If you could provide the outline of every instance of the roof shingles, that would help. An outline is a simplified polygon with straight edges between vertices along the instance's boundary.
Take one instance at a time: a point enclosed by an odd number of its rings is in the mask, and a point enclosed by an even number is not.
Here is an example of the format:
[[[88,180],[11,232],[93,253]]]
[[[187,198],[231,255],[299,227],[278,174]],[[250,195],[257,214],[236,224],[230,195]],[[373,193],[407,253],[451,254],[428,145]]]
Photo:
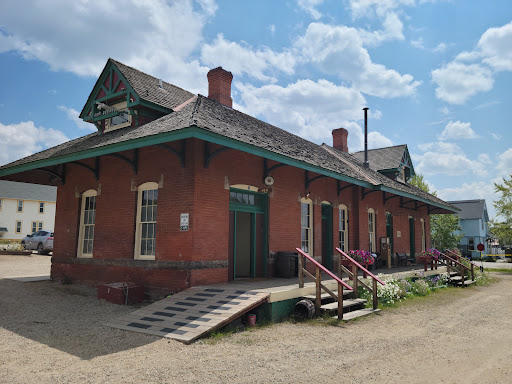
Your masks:
[[[408,184],[398,183],[372,169],[364,168],[362,162],[354,156],[344,152],[338,151],[331,147],[317,145],[291,133],[224,105],[212,99],[199,95],[196,99],[180,109],[142,126],[124,128],[99,135],[95,133],[70,141],[0,167],[0,172],[15,166],[23,165],[40,160],[48,160],[63,156],[120,143],[179,130],[193,126],[232,139],[308,164],[360,181],[360,185],[382,185],[396,191],[401,191],[421,198],[452,210],[451,206],[442,200]],[[116,65],[124,66],[122,70],[132,84],[137,84],[136,78],[143,75],[131,71],[140,72],[114,61]],[[183,103],[193,95],[185,91],[176,102]],[[401,156],[405,147],[400,145],[397,149],[401,148]]]

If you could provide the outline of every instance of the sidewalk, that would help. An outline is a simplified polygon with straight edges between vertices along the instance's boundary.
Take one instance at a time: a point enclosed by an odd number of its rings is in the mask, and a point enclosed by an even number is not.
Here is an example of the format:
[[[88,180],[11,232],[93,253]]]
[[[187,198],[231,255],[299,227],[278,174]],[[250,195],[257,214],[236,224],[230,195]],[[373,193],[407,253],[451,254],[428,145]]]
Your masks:
[[[500,269],[508,269],[512,270],[512,263],[494,262],[485,262],[481,263],[480,261],[474,261],[474,263],[478,266],[482,265],[482,263],[485,270]]]

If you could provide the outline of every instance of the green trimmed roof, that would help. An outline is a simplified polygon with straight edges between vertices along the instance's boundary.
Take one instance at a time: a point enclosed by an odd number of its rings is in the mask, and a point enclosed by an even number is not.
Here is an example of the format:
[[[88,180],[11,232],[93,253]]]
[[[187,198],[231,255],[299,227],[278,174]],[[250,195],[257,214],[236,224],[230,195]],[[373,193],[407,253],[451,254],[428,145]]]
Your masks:
[[[352,155],[337,150],[327,145],[321,146],[208,98],[198,94],[196,98],[181,108],[147,124],[136,127],[128,127],[101,134],[95,133],[67,142],[0,167],[0,177],[40,168],[132,149],[189,138],[196,138],[254,154],[259,156],[374,190],[380,190],[416,200],[451,212],[459,211],[442,200],[415,187],[394,181],[372,169],[364,168],[361,161]]]

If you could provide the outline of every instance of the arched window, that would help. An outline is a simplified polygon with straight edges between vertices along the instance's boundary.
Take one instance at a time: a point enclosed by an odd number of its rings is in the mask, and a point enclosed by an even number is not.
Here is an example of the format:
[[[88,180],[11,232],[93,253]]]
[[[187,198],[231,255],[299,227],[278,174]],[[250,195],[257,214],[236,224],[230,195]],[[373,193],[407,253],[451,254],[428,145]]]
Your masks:
[[[301,248],[304,252],[309,253],[312,255],[313,251],[313,238],[312,234],[313,222],[313,209],[312,200],[308,198],[302,198],[301,201]]]
[[[349,249],[348,232],[348,211],[347,206],[343,205],[339,205],[339,248],[346,253]]]
[[[375,212],[371,207],[368,211],[368,215],[369,235],[369,251],[372,252],[376,252],[375,231],[375,221],[376,217]]]
[[[77,257],[84,258],[93,258],[93,249],[95,226],[96,200],[97,196],[97,191],[92,189],[87,191],[82,194],[81,210],[79,232],[79,236]]]
[[[136,231],[134,257],[135,259],[148,260],[155,260],[156,236],[157,210],[158,196],[158,184],[154,182],[149,182],[143,184],[138,187],[137,210]]]

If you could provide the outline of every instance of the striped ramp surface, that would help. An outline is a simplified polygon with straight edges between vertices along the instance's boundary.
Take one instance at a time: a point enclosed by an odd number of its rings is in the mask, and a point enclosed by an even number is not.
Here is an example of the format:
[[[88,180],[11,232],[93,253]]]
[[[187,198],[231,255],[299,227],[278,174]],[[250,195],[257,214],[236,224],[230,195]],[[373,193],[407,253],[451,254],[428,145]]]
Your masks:
[[[173,339],[186,343],[190,343],[203,336],[229,323],[267,300],[269,293],[251,290],[227,289],[211,286],[204,286],[190,288],[163,299],[106,324],[108,326],[116,328],[155,335]]]

